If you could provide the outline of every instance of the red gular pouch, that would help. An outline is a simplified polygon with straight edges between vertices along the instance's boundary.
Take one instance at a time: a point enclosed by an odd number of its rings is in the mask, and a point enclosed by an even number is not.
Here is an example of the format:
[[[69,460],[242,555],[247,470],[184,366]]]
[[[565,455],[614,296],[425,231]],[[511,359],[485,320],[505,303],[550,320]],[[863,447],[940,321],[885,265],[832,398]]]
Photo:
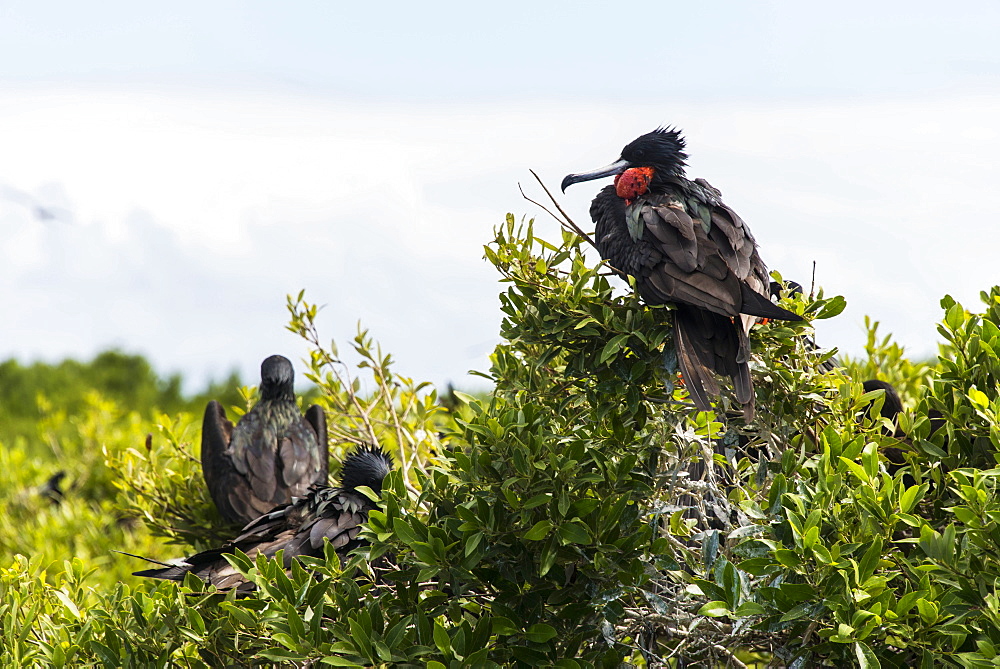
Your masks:
[[[614,182],[617,194],[620,198],[624,199],[627,205],[631,205],[634,200],[648,192],[649,186],[653,177],[654,171],[652,167],[636,167],[627,169],[620,174],[615,176]]]

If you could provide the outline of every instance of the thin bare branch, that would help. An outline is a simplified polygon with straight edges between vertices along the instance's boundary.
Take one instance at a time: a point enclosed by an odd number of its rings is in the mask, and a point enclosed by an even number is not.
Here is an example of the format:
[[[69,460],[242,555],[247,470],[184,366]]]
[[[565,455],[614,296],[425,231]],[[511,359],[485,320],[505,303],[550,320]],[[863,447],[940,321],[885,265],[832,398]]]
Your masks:
[[[591,237],[578,226],[565,211],[558,202],[535,171],[529,170],[564,219],[560,219],[553,214],[544,206],[527,197],[521,189],[522,195],[529,201],[540,207],[551,215],[563,226],[587,241],[592,246],[596,249],[596,245]]]

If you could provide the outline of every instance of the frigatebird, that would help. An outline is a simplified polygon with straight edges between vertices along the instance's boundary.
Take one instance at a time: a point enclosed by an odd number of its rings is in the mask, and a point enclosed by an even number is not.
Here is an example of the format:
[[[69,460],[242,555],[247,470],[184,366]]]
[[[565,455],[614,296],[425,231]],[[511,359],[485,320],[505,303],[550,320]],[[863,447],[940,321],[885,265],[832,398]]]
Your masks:
[[[721,200],[721,192],[702,179],[688,180],[685,175],[685,141],[677,129],[661,127],[626,144],[618,161],[594,171],[566,176],[562,183],[563,192],[571,184],[615,175],[614,184],[602,188],[589,208],[595,227],[595,246],[616,272],[634,277],[639,294],[647,304],[675,304],[675,341],[680,369],[692,400],[699,410],[713,410],[709,397],[719,395],[720,389],[712,373],[732,377],[736,397],[749,421],[754,414],[754,394],[748,363],[750,356],[748,332],[756,317],[795,321],[803,317],[776,305],[768,299],[769,278],[750,230],[738,215]]]
[[[325,415],[321,407],[313,405],[302,415],[297,406],[294,393],[294,371],[291,362],[283,356],[273,355],[264,360],[261,366],[260,401],[233,426],[220,403],[212,400],[206,408],[203,423],[201,459],[205,481],[219,512],[226,521],[243,525],[280,505],[289,503],[293,497],[305,495],[311,485],[328,483],[328,447]]]
[[[320,485],[313,486],[305,496],[294,498],[291,502],[257,518],[245,526],[238,537],[225,546],[201,552],[173,564],[142,558],[164,566],[158,568],[135,572],[134,575],[182,582],[188,572],[220,590],[234,589],[243,594],[253,591],[255,586],[227,561],[224,555],[238,549],[253,559],[259,553],[270,558],[283,549],[284,568],[290,569],[292,559],[301,556],[323,557],[325,539],[341,556],[365,543],[358,536],[362,524],[367,521],[369,511],[376,508],[376,503],[356,488],[367,485],[377,496],[381,494],[383,479],[393,467],[391,458],[381,448],[361,447],[350,454],[344,461],[339,488]]]

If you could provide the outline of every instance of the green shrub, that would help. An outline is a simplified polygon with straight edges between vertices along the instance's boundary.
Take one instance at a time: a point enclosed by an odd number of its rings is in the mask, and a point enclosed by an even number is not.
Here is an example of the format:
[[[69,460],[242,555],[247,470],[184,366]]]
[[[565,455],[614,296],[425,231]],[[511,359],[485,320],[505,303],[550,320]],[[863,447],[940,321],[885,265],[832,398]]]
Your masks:
[[[867,358],[827,372],[823,363],[836,352],[816,350],[805,341],[809,324],[772,323],[756,327],[753,337],[758,419],[745,426],[724,396],[717,414],[694,412],[675,373],[668,308],[643,306],[629,291],[616,290],[571,231],[554,243],[535,237],[532,221],[519,224],[509,215],[485,253],[501,275],[502,341],[491,357],[492,396],[477,399],[455,392],[462,406],[445,410],[431,387],[401,376],[364,330],[352,342],[363,378],[339,360],[335,345],[322,345],[314,324],[316,309],[300,294],[289,301],[291,328],[312,344],[310,371],[329,414],[334,455],[358,443],[379,443],[402,465],[387,479],[381,510],[370,514],[369,547],[342,563],[333,552],[284,572],[276,562],[236,555],[232,561],[261,587],[253,598],[207,592],[192,578],[182,585],[129,579],[111,586],[95,571],[97,557],[86,552],[58,567],[46,558],[16,558],[0,571],[2,654],[24,664],[123,666],[250,666],[258,664],[357,666],[664,666],[683,658],[691,666],[994,666],[1000,642],[998,448],[1000,444],[1000,287],[983,296],[987,311],[974,315],[946,296],[940,360],[910,364],[901,349],[871,326]],[[224,535],[199,479],[194,420],[162,417],[151,450],[137,437],[143,428],[102,436],[113,501],[178,545],[141,549],[161,559],[205,546]],[[870,416],[882,392],[864,394],[860,382],[875,375],[899,386],[909,410],[899,419],[905,438]],[[812,319],[835,317],[844,309],[843,297],[786,297],[783,305]],[[908,464],[891,475],[883,449],[900,448]]]

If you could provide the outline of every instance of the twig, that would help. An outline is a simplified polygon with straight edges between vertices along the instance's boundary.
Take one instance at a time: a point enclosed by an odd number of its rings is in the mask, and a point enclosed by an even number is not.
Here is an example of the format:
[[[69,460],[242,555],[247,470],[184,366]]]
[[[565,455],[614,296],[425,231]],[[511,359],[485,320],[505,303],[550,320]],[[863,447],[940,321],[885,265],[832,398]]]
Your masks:
[[[525,199],[540,207],[555,218],[562,225],[571,231],[584,239],[593,247],[597,248],[592,238],[579,227],[575,223],[563,209],[538,175],[534,170],[529,170],[564,219],[560,219],[544,206],[528,197],[524,193],[519,184],[522,195]]]
[[[730,663],[741,669],[748,669],[746,664],[737,659],[733,652],[726,648],[718,644],[713,644],[713,648],[725,655],[728,659],[728,663]]]
[[[380,446],[376,433],[369,417],[369,411],[364,408],[354,392],[351,374],[346,363],[330,355],[320,344],[318,331],[314,323],[310,321],[303,329],[303,338],[322,354],[322,364],[330,369],[347,395],[350,403],[357,412],[357,417],[363,425],[372,446]],[[338,364],[343,366],[344,370],[342,374]],[[346,407],[342,407],[343,413],[347,414]]]
[[[542,209],[563,226],[566,227],[566,222],[561,219],[546,207],[535,200],[527,196],[519,182],[518,183],[518,188],[523,198]]]
[[[518,186],[523,198],[542,209],[560,223],[561,226],[584,239],[593,247],[599,251],[598,247],[591,237],[578,226],[575,223],[562,208],[540,178],[533,170],[529,170],[541,186],[565,220],[561,219],[540,203],[527,196],[519,182]],[[628,281],[628,274],[612,265],[606,259],[601,262],[612,270],[612,273],[625,280]]]
[[[409,482],[409,470],[413,460],[408,459],[404,449],[410,446],[407,442],[395,405],[394,398],[384,376],[384,371],[380,366],[373,369],[375,378],[381,390],[382,398],[386,403],[386,411],[390,414],[396,434],[399,451],[401,472],[404,485],[408,491],[419,497],[419,491]]]

